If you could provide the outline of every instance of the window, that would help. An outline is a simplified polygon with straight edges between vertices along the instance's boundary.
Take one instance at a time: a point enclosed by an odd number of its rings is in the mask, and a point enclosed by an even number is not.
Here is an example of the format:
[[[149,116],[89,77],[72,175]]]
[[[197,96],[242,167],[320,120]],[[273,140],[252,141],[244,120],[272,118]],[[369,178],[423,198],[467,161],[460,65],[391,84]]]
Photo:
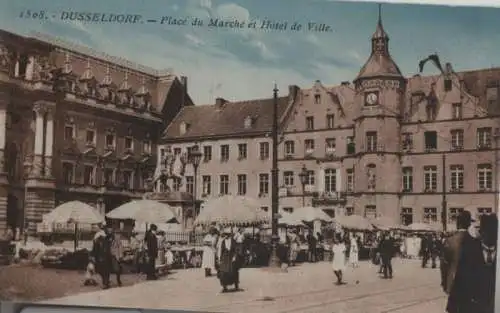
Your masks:
[[[241,174],[237,176],[238,186],[238,195],[246,195],[247,191],[247,177],[245,174]]]
[[[402,136],[402,147],[404,151],[408,151],[413,149],[413,137],[412,133],[403,133]]]
[[[315,102],[314,100],[315,104],[320,104],[321,102],[321,98],[320,94],[315,94],[314,96]]]
[[[477,147],[480,149],[486,149],[491,147],[492,128],[488,127],[486,128],[478,128],[477,131]]]
[[[210,146],[204,146],[203,149],[203,162],[208,162],[212,160],[212,147]]]
[[[450,183],[450,187],[451,191],[459,191],[463,189],[464,187],[464,166],[462,165],[451,165],[450,168],[450,179],[451,179]]]
[[[127,149],[132,150],[133,148],[133,139],[130,137],[126,137],[125,140],[125,149]]]
[[[337,190],[337,184],[336,173],[336,169],[326,169],[324,175],[325,192],[329,193],[338,191]]]
[[[123,171],[123,176],[122,174],[123,180],[123,187],[126,189],[133,189],[133,175],[132,171]]]
[[[422,92],[414,92],[416,93],[412,93],[411,98],[411,106],[414,107],[422,102],[422,101],[425,97],[425,94]]]
[[[372,219],[376,218],[377,217],[377,213],[376,206],[372,205],[368,205],[366,206],[365,207],[365,213],[364,211],[365,218]]]
[[[269,207],[267,206],[263,206],[259,208],[264,212],[268,212],[269,211]]]
[[[332,154],[335,153],[336,149],[336,138],[327,138],[325,141],[325,147],[326,151],[324,151],[328,154]]]
[[[247,144],[238,144],[238,158],[239,160],[243,160],[247,158]]]
[[[174,191],[180,191],[181,183],[182,181],[179,179],[174,179],[172,185],[173,192]]]
[[[314,140],[312,139],[306,139],[305,142],[305,153],[308,154],[312,154],[314,151],[315,146],[314,144]]]
[[[349,216],[354,215],[354,208],[352,207],[345,207],[345,212],[344,212],[346,216]]]
[[[150,140],[144,140],[143,143],[143,149],[142,149],[144,154],[151,154],[152,149],[152,145]]]
[[[424,218],[423,218],[425,223],[433,223],[437,222],[437,208],[433,207],[426,207],[428,208],[424,208]]]
[[[425,166],[424,169],[424,192],[436,192],[437,190],[437,167],[435,166]]]
[[[107,134],[105,138],[106,148],[110,149],[114,149],[115,147],[115,138],[114,134]]]
[[[367,187],[368,191],[372,192],[376,190],[376,166],[373,164],[368,164],[367,167]]]
[[[160,160],[163,160],[165,157],[166,150],[163,148],[161,148],[160,151]]]
[[[335,127],[334,118],[334,114],[327,114],[326,117],[326,124],[328,129],[333,129]]]
[[[425,149],[427,151],[435,151],[437,148],[437,132],[435,131],[427,131],[424,133]]]
[[[104,171],[104,184],[108,186],[114,184],[114,170],[110,168],[106,168]]]
[[[452,119],[462,119],[462,104],[460,103],[453,103],[452,106]]]
[[[346,150],[347,150],[347,154],[350,155],[355,154],[355,146],[354,137],[352,136],[348,136],[346,140],[347,145]]]
[[[461,150],[463,149],[464,141],[464,131],[461,129],[453,129],[455,130],[451,130],[451,146],[452,150]]]
[[[346,191],[351,192],[355,191],[354,190],[354,169],[347,169],[346,172]]]
[[[306,130],[314,130],[314,118],[313,116],[310,116],[306,117]]]
[[[265,173],[266,174],[259,174],[259,195],[263,196],[269,194],[269,174]]]
[[[478,190],[481,191],[491,190],[492,188],[492,165],[490,164],[479,164],[477,167]]]
[[[74,182],[74,165],[71,163],[67,162],[63,162],[62,165],[63,179],[65,184],[73,184]]]
[[[173,149],[174,153],[174,157],[175,155],[176,157],[180,155],[182,152],[181,148],[178,147]]]
[[[186,193],[194,195],[194,177],[192,176],[185,176],[186,184],[185,189],[186,187]]]
[[[294,141],[288,140],[290,141],[285,141],[284,150],[285,148],[285,156],[291,156],[295,154],[295,150]]]
[[[94,167],[90,165],[85,165],[84,168],[84,185],[94,185],[95,183],[95,167]]]
[[[66,141],[71,140],[73,140],[75,137],[75,127],[72,125],[65,125],[64,132],[64,138]]]
[[[86,144],[89,145],[95,146],[96,142],[95,130],[88,129],[86,132]]]
[[[283,211],[289,213],[289,214],[293,213],[294,209],[293,207],[283,207]]]
[[[479,207],[478,209],[477,207],[477,212],[479,216],[481,215],[485,215],[493,213],[492,212],[492,208],[483,207]]]
[[[366,132],[366,151],[369,152],[373,152],[377,151],[377,132],[369,131],[371,132]]]
[[[292,171],[285,171],[283,174],[283,183],[285,187],[293,187],[294,185],[294,172]]]
[[[260,158],[261,160],[265,160],[269,159],[270,155],[270,147],[269,142],[261,142],[259,145],[259,152]]]
[[[211,194],[211,176],[207,175],[203,175],[202,178],[202,194],[205,196],[207,196]]]
[[[307,173],[305,183],[306,186],[314,186],[315,184],[315,172],[312,170],[308,170]]]
[[[449,212],[448,221],[449,223],[456,224],[457,220],[459,214],[465,210],[462,208],[449,208]]]
[[[220,148],[220,161],[223,162],[227,162],[229,159],[229,145],[221,145]]]
[[[413,223],[413,208],[403,207],[401,213],[401,224],[407,226]]]
[[[434,121],[436,118],[437,109],[435,104],[430,104],[426,106],[426,117],[427,121]]]
[[[498,92],[499,90],[497,86],[491,86],[486,89],[486,95],[488,106],[488,108],[493,108],[497,106],[498,96]]]
[[[413,190],[413,168],[411,167],[404,167],[402,170],[402,175],[403,183],[402,181],[403,192],[412,192]]]
[[[229,194],[229,176],[227,175],[220,175],[219,194],[221,195],[225,195]]]

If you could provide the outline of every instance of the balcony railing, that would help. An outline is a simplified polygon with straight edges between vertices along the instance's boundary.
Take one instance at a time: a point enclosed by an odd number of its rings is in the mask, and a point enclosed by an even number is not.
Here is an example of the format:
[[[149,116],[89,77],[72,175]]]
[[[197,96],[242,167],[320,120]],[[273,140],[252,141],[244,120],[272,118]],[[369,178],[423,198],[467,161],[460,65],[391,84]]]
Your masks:
[[[313,193],[313,204],[322,205],[326,205],[343,203],[346,202],[346,195],[348,195],[344,192],[325,192],[321,193]]]

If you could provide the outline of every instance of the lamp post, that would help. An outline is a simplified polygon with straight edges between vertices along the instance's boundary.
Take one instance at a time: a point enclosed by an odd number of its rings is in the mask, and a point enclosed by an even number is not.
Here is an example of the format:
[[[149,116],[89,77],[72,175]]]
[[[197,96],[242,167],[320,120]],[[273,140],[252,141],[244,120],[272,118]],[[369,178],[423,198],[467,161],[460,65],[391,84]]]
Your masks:
[[[278,232],[278,216],[279,202],[278,179],[278,171],[279,173],[278,164],[278,115],[278,89],[276,84],[274,84],[273,95],[273,116],[272,139],[272,168],[271,172],[272,176],[271,194],[272,204],[272,215],[271,213],[272,221],[271,225],[272,233],[272,247],[269,265],[272,268],[280,268],[280,261],[277,254],[277,247],[279,239]]]
[[[201,161],[202,155],[202,154],[198,145],[197,144],[193,146],[192,146],[189,153],[188,158],[193,167],[193,177],[194,175],[193,182],[193,208],[195,216],[194,215],[195,218],[198,214],[196,205],[197,199],[197,183],[198,169]]]
[[[305,186],[307,182],[308,178],[308,171],[304,164],[301,171],[299,174],[300,182],[302,186],[302,206],[305,207]]]

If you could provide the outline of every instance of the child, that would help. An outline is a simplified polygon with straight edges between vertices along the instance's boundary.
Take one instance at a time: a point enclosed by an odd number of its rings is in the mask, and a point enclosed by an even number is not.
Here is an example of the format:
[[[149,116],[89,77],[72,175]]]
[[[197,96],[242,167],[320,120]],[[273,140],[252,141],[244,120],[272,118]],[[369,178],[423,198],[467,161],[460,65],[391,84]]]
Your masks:
[[[85,277],[84,286],[97,286],[98,284],[96,280],[94,279],[95,271],[95,267],[93,262],[91,261],[90,261],[87,266]]]

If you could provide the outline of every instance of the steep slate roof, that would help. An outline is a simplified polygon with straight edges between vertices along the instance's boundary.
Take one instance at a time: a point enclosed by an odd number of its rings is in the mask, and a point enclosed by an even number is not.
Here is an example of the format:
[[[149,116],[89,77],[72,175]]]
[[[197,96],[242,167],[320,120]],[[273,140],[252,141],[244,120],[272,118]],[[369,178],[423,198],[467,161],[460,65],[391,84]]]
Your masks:
[[[265,99],[234,102],[226,102],[223,106],[212,105],[187,106],[182,109],[165,131],[163,136],[163,140],[199,137],[224,136],[261,133],[269,132],[272,130],[273,116],[273,98]],[[288,96],[278,98],[278,115],[280,119],[286,112],[290,102]],[[245,119],[249,116],[254,118],[254,122],[250,128],[245,128]],[[181,134],[181,125],[183,122],[189,125],[184,134]]]

